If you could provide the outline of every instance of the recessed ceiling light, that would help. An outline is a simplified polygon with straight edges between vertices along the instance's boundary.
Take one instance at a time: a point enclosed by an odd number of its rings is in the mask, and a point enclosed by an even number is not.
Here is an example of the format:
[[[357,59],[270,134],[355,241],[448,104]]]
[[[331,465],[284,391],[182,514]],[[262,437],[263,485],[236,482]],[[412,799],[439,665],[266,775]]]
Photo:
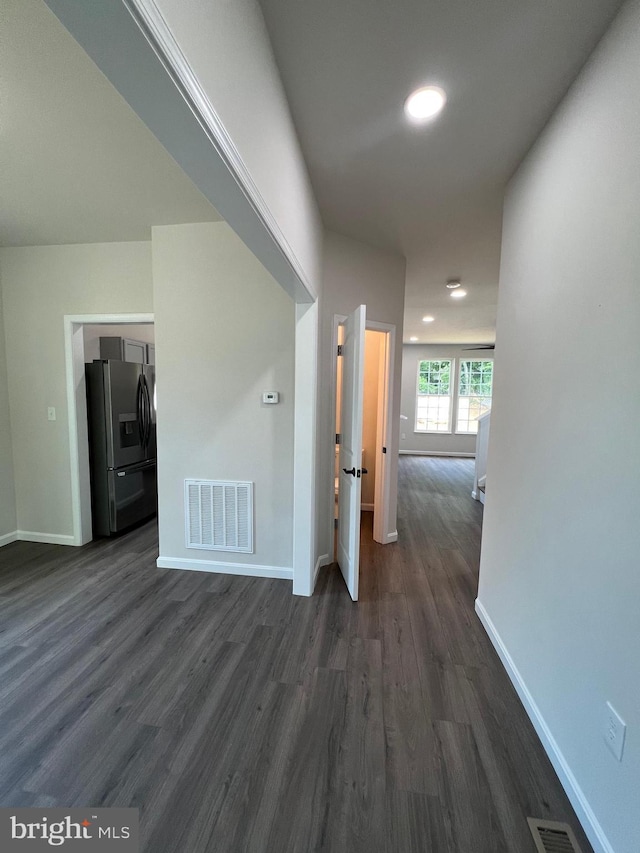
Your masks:
[[[409,340],[411,341],[409,342],[416,342],[418,341],[418,337],[414,336],[411,336]]]
[[[404,108],[406,114],[412,121],[419,122],[425,121],[436,116],[442,109],[446,102],[446,95],[444,91],[438,87],[434,86],[426,86],[415,91],[406,99]]]
[[[449,279],[446,284],[447,289],[455,289],[460,287],[461,283],[460,279]]]
[[[433,316],[429,315],[422,317],[422,321],[425,323],[428,323],[433,322],[435,318]]]
[[[457,290],[452,290],[451,294],[450,294],[452,298],[459,299],[463,298],[467,295],[467,291],[462,289],[455,289]]]

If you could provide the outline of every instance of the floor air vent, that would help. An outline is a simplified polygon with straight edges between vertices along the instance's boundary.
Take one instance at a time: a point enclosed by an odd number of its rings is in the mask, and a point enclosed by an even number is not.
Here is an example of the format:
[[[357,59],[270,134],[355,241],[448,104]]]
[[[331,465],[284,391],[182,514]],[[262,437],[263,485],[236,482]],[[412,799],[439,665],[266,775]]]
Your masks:
[[[565,823],[528,818],[528,823],[534,839],[538,853],[582,853],[571,828]]]
[[[185,508],[186,544],[188,548],[253,553],[253,482],[239,482],[196,480],[185,480]]]

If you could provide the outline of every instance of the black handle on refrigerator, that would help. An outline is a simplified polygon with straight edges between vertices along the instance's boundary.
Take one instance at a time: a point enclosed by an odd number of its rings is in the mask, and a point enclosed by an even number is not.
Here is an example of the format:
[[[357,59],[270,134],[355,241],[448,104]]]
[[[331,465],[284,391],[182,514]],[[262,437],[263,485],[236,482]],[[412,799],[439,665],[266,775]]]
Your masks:
[[[152,419],[151,400],[149,388],[146,376],[142,375],[145,404],[145,447],[147,447],[150,441],[152,424]]]
[[[145,427],[144,422],[144,406],[142,382],[142,376],[139,376],[136,395],[136,413],[140,442],[144,447],[144,431]]]
[[[149,423],[150,417],[148,407],[148,400],[146,382],[143,376],[143,389],[144,411],[144,444],[146,450],[149,440]]]

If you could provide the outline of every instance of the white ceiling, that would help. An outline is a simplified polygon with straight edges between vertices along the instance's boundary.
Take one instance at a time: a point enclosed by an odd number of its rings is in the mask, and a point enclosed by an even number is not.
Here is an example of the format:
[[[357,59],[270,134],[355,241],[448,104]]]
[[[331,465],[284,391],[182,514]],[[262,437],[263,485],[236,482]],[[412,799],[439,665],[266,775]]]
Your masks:
[[[2,42],[0,52],[0,175],[2,202],[0,212],[0,245],[9,246],[141,240],[150,239],[150,226],[155,225],[218,220],[219,215],[41,0],[2,0]]]
[[[401,252],[408,260],[404,338],[417,334],[422,342],[487,342],[494,341],[503,190],[505,185],[622,3],[618,0],[346,0],[260,0],[323,219],[329,228],[364,241]],[[447,91],[448,103],[440,117],[422,128],[408,125],[403,116],[403,102],[414,87],[436,83]],[[469,296],[453,304],[443,284],[451,276],[461,276]],[[433,314],[437,320],[427,327],[420,321],[423,314]]]

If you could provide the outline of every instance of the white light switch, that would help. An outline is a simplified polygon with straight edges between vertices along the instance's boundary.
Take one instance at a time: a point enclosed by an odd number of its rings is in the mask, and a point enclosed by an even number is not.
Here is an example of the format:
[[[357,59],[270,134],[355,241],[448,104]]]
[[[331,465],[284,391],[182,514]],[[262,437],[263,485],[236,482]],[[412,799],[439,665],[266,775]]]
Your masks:
[[[607,702],[605,716],[603,733],[606,744],[618,761],[621,761],[623,752],[626,730],[626,724],[609,702]]]
[[[279,392],[275,391],[271,392],[264,392],[262,398],[262,402],[265,404],[277,404],[279,401]]]
[[[55,407],[48,407],[48,420],[51,421],[56,421],[56,411]]]

